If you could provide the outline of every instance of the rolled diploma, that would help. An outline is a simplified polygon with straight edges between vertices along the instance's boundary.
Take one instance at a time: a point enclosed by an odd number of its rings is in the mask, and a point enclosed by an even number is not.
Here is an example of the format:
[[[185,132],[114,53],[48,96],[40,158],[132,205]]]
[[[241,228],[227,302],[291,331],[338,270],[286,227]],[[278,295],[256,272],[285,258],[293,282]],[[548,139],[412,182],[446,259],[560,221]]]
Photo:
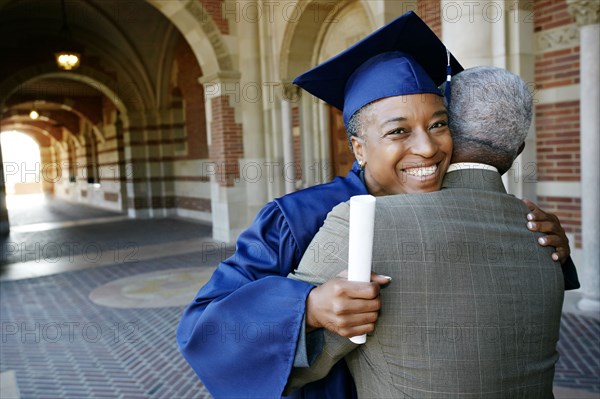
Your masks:
[[[348,281],[369,282],[371,273],[373,239],[375,204],[376,200],[374,196],[370,195],[360,195],[351,197],[350,202],[349,231]],[[353,343],[362,344],[366,342],[366,334],[350,338]]]

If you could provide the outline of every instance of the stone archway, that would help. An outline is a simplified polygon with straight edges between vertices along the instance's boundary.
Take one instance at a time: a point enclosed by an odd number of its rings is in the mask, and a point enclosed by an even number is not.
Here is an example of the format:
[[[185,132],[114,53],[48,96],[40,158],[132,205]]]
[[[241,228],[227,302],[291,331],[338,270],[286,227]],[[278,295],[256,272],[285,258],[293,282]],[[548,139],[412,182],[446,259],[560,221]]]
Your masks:
[[[179,30],[190,46],[196,57],[205,76],[218,75],[221,71],[234,71],[234,62],[229,49],[223,37],[209,10],[196,0],[191,0],[178,2],[155,0],[147,0],[147,2],[159,10]]]
[[[3,96],[0,100],[0,104],[4,105],[7,100],[24,84],[38,80],[56,78],[74,80],[88,85],[102,93],[111,100],[121,115],[125,126],[129,125],[128,114],[130,110],[142,110],[146,107],[143,103],[143,96],[139,95],[134,91],[120,89],[118,83],[107,75],[95,69],[81,65],[77,72],[57,72],[55,65],[50,62],[42,66],[37,66],[24,69],[8,77],[0,82],[0,92]]]
[[[312,1],[303,4],[303,13],[298,20],[287,24],[281,50],[282,57],[280,65],[281,76],[288,81],[299,74],[337,54],[365,36],[373,30],[371,11],[368,6],[359,1],[346,1],[334,2]],[[306,186],[327,181],[335,175],[345,175],[352,165],[353,155],[349,150],[340,111],[304,93],[300,107],[303,174]],[[307,181],[306,176],[315,176],[315,165],[319,166],[320,173],[313,181]]]
[[[316,64],[323,62],[339,53],[369,34],[372,30],[368,15],[360,2],[354,2],[341,9],[335,17],[338,22],[329,26],[322,33],[319,47],[312,56],[317,58]],[[355,158],[349,148],[346,131],[343,122],[341,111],[328,105],[329,113],[329,142],[333,176],[345,176],[351,168]]]
[[[182,153],[187,152],[176,145],[185,127],[181,121],[173,123],[177,115],[161,99],[161,88],[167,87],[159,76],[154,82],[152,74],[165,72],[162,65],[145,65],[143,56],[151,55],[156,60],[157,54],[168,55],[169,34],[177,30],[188,44],[202,71],[203,82],[196,82],[214,89],[206,100],[206,106],[196,110],[207,114],[207,132],[213,148],[218,143],[225,143],[225,136],[230,137],[226,121],[236,110],[229,96],[221,93],[219,84],[239,83],[236,54],[238,38],[228,32],[228,23],[220,7],[226,2],[207,0],[188,0],[180,1],[146,0],[143,15],[150,16],[163,33],[162,52],[144,52],[146,43],[136,47],[134,41],[140,39],[139,29],[128,32],[118,9],[108,10],[93,2],[77,3],[82,6],[74,9],[83,14],[80,41],[91,49],[90,54],[98,58],[90,58],[90,64],[83,63],[76,71],[57,72],[55,65],[42,59],[36,66],[12,71],[0,78],[0,103],[3,107],[7,99],[25,83],[37,79],[71,79],[93,87],[114,103],[117,117],[111,119],[111,138],[118,135],[123,140],[115,145],[113,140],[111,151],[116,147],[119,171],[113,183],[120,186],[122,208],[135,217],[157,217],[169,215],[172,209],[192,205],[202,209],[201,220],[222,220],[227,219],[210,211],[221,198],[216,189],[204,189],[200,194],[195,190],[191,196],[186,185],[176,194],[165,183],[173,180],[206,183],[207,179],[219,189],[232,179],[214,180],[209,168],[198,167],[203,162],[221,165],[221,161],[231,164],[237,164],[239,156],[218,158],[221,151],[211,151],[206,160],[203,153],[192,159],[183,159]],[[10,17],[26,19],[25,7],[12,7]],[[106,34],[98,35],[92,31],[90,15],[97,15],[93,24]],[[242,140],[241,124],[236,123],[234,134]],[[176,168],[169,170],[164,163],[177,163]],[[163,24],[155,14],[163,14],[167,23]],[[108,76],[88,65],[95,65],[104,70]],[[6,5],[8,0],[0,0],[0,6]],[[136,10],[132,6],[123,11]],[[107,57],[112,62],[104,62]],[[223,209],[220,203],[216,208]]]
[[[53,158],[52,151],[44,151],[43,147],[50,148],[58,143],[54,136],[49,132],[43,128],[38,126],[25,125],[19,122],[2,123],[2,135],[7,134],[12,131],[16,131],[33,139],[38,144],[39,157],[36,163],[39,162],[39,168],[31,165],[26,165],[22,158],[12,159],[4,159],[0,150],[0,237],[8,235],[10,231],[10,224],[6,198],[9,175],[16,175],[16,180],[22,184],[26,185],[21,187],[27,189],[27,179],[23,175],[31,177],[32,174],[39,173],[35,179],[35,183],[41,183],[41,191],[44,193],[51,193],[53,189],[52,184],[48,184],[45,174],[54,178],[56,172],[51,168],[44,168],[44,166],[50,163]],[[12,162],[8,165],[4,162]],[[5,172],[7,175],[5,180]]]
[[[13,195],[17,196],[29,194],[38,194],[42,193],[42,189],[41,168],[36,166],[42,164],[42,158],[40,140],[41,137],[16,129],[1,132],[0,134],[1,148],[3,153],[2,157],[4,172],[4,184],[7,195]]]
[[[130,111],[139,112],[146,108],[142,95],[134,90],[128,90],[107,75],[93,68],[83,66],[75,72],[58,72],[53,64],[48,63],[21,70],[0,82],[0,86],[4,96],[1,100],[4,111],[2,117],[3,130],[16,123],[25,127],[39,125],[53,138],[52,145],[43,146],[43,151],[52,155],[52,159],[44,159],[41,163],[69,164],[67,169],[61,168],[64,176],[52,182],[52,189],[44,189],[60,198],[117,211],[125,211],[128,202],[126,162],[123,151],[126,137],[124,133],[130,124]],[[96,120],[92,121],[85,111],[76,109],[81,98],[67,90],[67,94],[50,94],[41,89],[52,82],[56,85],[64,85],[72,81],[80,87],[89,87],[88,91],[94,94],[103,107],[95,112]],[[44,109],[40,121],[30,121],[27,117],[23,120],[24,105],[36,103]],[[82,164],[73,167],[73,162],[78,158],[68,152],[74,149],[64,144],[67,142],[79,143],[81,148]],[[23,100],[23,92],[32,93],[46,93],[34,101]],[[99,161],[98,151],[102,151],[102,161]],[[120,123],[121,129],[116,128]]]
[[[246,225],[247,220],[240,210],[245,204],[246,195],[245,188],[235,184],[239,179],[239,164],[244,155],[244,145],[242,124],[239,117],[241,106],[235,90],[232,94],[227,88],[239,87],[241,74],[237,70],[237,60],[229,46],[236,46],[237,37],[230,35],[228,22],[223,13],[224,2],[215,2],[192,0],[178,2],[154,0],[147,0],[149,4],[157,8],[180,32],[195,55],[203,75],[198,83],[204,85],[204,99],[206,118],[206,135],[209,147],[208,160],[196,160],[190,167],[196,167],[194,179],[204,179],[210,182],[210,217],[212,221],[214,237],[224,241],[233,241]],[[203,217],[209,212],[205,211]]]

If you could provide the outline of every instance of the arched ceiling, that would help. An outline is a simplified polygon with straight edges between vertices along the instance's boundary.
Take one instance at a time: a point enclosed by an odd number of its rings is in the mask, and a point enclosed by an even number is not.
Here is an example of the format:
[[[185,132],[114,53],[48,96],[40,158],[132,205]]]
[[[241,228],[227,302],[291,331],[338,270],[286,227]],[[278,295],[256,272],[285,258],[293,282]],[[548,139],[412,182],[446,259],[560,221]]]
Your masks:
[[[165,48],[169,47],[180,34],[163,14],[144,0],[65,0],[67,18],[71,38],[65,39],[61,33],[62,23],[61,0],[0,0],[0,51],[3,55],[0,64],[0,103],[3,120],[14,114],[12,107],[23,108],[24,104],[35,104],[37,109],[50,111],[58,104],[66,104],[63,110],[96,123],[101,120],[101,104],[107,100],[129,111],[139,111],[156,106],[158,89],[163,82]],[[82,68],[72,72],[73,76],[61,76],[54,64],[53,54],[63,46],[65,41],[82,51]],[[89,83],[98,76],[105,77],[113,82],[109,88],[115,97]],[[93,105],[97,107],[96,111],[90,110]]]

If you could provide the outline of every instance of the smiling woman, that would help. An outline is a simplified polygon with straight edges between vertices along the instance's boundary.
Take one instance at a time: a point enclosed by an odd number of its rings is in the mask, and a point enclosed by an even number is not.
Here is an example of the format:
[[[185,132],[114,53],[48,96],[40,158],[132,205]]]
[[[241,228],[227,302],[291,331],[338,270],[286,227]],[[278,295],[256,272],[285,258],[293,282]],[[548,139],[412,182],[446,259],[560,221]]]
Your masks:
[[[0,136],[2,152],[3,168],[7,194],[30,194],[42,192],[42,185],[40,175],[40,147],[36,141],[26,134],[15,131],[3,132]]]
[[[449,164],[452,153],[452,141],[448,123],[448,115],[441,96],[433,94],[418,94],[413,95],[390,97],[376,101],[357,113],[361,135],[351,137],[353,148],[357,158],[363,167],[365,182],[369,192],[375,196],[405,193],[430,192],[439,190],[445,172]]]

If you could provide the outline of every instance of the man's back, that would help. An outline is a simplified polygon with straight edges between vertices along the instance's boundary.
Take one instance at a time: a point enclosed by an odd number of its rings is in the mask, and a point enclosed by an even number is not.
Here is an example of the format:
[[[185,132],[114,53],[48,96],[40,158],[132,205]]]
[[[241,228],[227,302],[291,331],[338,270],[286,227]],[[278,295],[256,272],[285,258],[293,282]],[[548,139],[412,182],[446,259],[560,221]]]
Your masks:
[[[471,397],[484,398],[502,397],[543,398],[552,397],[552,380],[558,355],[556,351],[563,295],[563,277],[560,267],[551,261],[551,250],[537,245],[535,235],[523,227],[527,209],[521,201],[495,189],[499,174],[479,170],[467,173],[483,173],[490,181],[480,180],[481,189],[455,188],[417,196],[403,195],[377,198],[373,258],[373,271],[393,277],[393,283],[381,292],[382,309],[375,333],[360,347],[346,358],[356,381],[360,397],[428,397],[432,398]]]
[[[442,191],[415,195],[377,197],[373,251],[373,272],[393,277],[392,283],[381,291],[382,306],[374,334],[368,337],[366,344],[357,346],[339,335],[325,331],[325,348],[311,369],[296,369],[291,375],[289,387],[297,386],[326,374],[327,369],[344,355],[355,380],[360,398],[552,398],[552,380],[558,355],[555,348],[558,338],[564,286],[561,268],[551,260],[552,249],[539,246],[536,242],[538,235],[527,230],[524,225],[527,208],[520,200],[506,194],[499,173],[480,169],[457,171],[447,174]],[[320,285],[347,268],[349,204],[343,203],[333,209],[313,241],[292,278]]]

